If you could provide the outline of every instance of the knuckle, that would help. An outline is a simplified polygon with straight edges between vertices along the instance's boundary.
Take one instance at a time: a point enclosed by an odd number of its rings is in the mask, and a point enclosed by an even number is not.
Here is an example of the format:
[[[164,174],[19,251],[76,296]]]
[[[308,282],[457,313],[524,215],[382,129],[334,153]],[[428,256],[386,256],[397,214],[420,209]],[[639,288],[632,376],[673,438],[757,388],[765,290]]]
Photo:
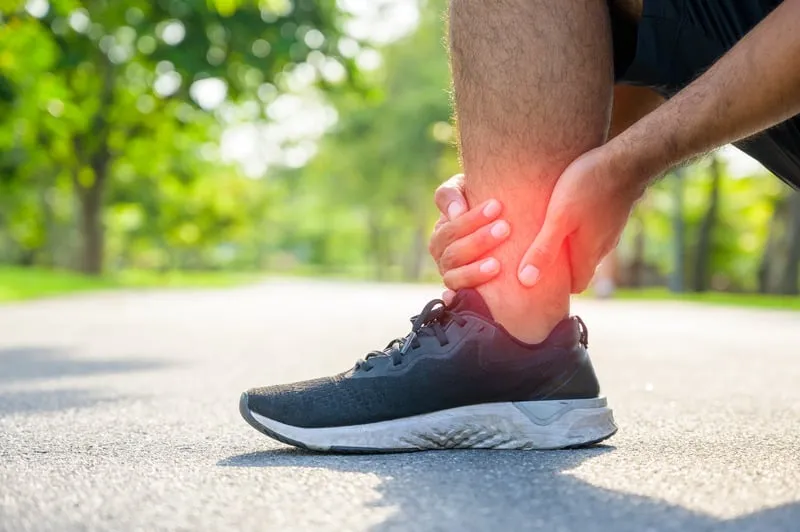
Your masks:
[[[437,206],[442,213],[446,214],[447,205],[452,198],[453,191],[451,186],[446,182],[437,188],[434,194],[434,200]]]
[[[442,269],[447,270],[451,270],[454,268],[459,266],[459,257],[456,249],[455,251],[451,245],[450,247],[446,248],[441,255],[439,262]]]
[[[430,238],[428,243],[428,247],[429,251],[434,258],[438,260],[439,256],[440,256],[445,245],[446,245],[443,240],[443,235],[444,227],[442,227],[434,231]]]
[[[437,258],[437,247],[435,243],[435,232],[434,234],[430,239],[428,243],[428,250],[430,255],[436,260]]]
[[[463,184],[464,174],[458,173],[460,174],[454,174],[443,183],[439,186],[445,188],[459,190]]]
[[[435,239],[438,245],[439,245],[443,248],[448,246],[454,243],[456,239],[456,235],[455,231],[456,227],[454,222],[449,222],[442,226],[439,230],[435,236]]]

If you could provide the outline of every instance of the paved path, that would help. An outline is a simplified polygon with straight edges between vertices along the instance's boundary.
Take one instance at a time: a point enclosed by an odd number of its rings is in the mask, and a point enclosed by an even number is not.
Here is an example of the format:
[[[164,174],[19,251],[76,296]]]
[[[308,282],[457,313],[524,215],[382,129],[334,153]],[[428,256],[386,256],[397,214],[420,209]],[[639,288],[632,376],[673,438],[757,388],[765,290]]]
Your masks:
[[[227,291],[110,293],[0,307],[0,530],[337,530],[417,530],[674,531],[800,530],[800,313],[758,311],[663,303],[578,301],[576,308],[590,325],[590,343],[597,368],[622,430],[607,445],[586,450],[549,452],[465,451],[373,456],[328,456],[298,452],[261,436],[241,420],[236,407],[240,391],[250,386],[319,376],[344,369],[365,353],[406,332],[407,318],[438,293],[434,287],[298,281],[277,282]]]

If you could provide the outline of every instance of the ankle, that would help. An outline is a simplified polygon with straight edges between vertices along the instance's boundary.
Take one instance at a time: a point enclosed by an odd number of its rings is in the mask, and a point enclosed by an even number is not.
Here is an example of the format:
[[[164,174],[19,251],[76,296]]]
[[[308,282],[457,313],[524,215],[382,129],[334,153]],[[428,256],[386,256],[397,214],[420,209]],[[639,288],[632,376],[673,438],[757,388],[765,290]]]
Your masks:
[[[512,336],[526,343],[538,343],[546,339],[558,323],[569,316],[570,306],[568,293],[559,294],[560,297],[520,297],[516,294],[511,297],[496,290],[485,290],[478,290],[484,298],[496,321],[502,325]]]

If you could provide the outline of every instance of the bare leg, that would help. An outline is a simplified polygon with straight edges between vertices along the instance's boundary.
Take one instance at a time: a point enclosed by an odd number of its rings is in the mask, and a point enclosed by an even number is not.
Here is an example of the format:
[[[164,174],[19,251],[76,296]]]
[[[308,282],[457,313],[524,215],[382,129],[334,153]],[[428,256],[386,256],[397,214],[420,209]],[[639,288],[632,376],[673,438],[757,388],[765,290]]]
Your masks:
[[[542,280],[530,289],[518,282],[517,271],[521,257],[540,229],[550,194],[562,170],[578,156],[603,142],[608,128],[613,81],[610,24],[606,0],[450,0],[450,42],[458,124],[468,200],[472,206],[493,196],[504,204],[504,216],[510,223],[513,235],[494,254],[503,266],[500,276],[478,289],[499,322],[522,341],[540,342],[569,311],[570,276],[566,248],[550,271],[540,272]]]

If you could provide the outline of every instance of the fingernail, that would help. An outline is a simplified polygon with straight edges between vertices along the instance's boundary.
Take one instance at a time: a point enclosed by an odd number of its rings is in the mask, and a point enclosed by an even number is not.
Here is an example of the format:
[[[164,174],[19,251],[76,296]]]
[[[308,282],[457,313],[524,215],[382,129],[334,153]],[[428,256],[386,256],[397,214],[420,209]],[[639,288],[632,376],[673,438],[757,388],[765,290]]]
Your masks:
[[[488,218],[492,218],[498,215],[501,207],[499,202],[495,200],[490,200],[486,205],[483,210],[484,216]]]
[[[499,269],[499,262],[493,258],[489,258],[482,263],[479,268],[481,272],[486,273],[496,273]]]
[[[448,206],[447,210],[449,219],[453,220],[459,216],[464,213],[464,208],[461,203],[456,201],[452,201]]]
[[[493,225],[490,231],[491,234],[494,238],[499,239],[503,238],[509,234],[510,227],[507,222],[503,221],[499,221]]]
[[[442,300],[448,305],[451,303],[456,293],[451,290],[445,290],[442,295]]]
[[[539,269],[531,265],[527,265],[519,272],[519,278],[522,283],[527,286],[533,286],[537,281],[539,277]]]

